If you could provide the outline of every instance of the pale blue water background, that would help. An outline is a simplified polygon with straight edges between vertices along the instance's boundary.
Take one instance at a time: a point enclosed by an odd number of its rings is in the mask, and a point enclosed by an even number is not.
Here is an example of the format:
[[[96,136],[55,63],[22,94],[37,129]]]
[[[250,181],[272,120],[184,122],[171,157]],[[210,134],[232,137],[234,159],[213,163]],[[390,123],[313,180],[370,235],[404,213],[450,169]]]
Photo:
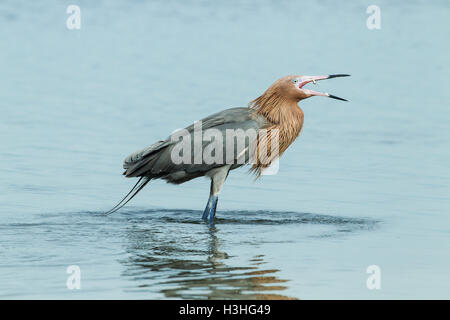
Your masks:
[[[352,298],[370,299],[393,298],[450,298],[450,180],[449,1],[243,1],[1,1],[0,12],[0,299],[48,298],[69,299],[131,298],[144,299],[177,298]],[[115,204],[135,182],[121,177],[123,157],[207,115],[229,107],[246,105],[279,77],[293,73],[310,75],[348,73],[353,77],[320,82],[318,89],[350,99],[349,103],[318,97],[301,102],[306,117],[303,133],[282,157],[279,173],[254,183],[244,168],[231,173],[219,200],[217,224],[211,228],[199,220],[209,192],[209,180],[198,179],[181,186],[153,182],[124,210],[106,218],[100,214]],[[70,3],[81,6],[81,30],[67,30],[65,9]],[[381,6],[381,30],[366,29],[366,7],[372,3]],[[366,289],[366,267],[374,264],[381,267],[381,290]],[[66,267],[77,264],[81,269],[81,290],[66,289]]]

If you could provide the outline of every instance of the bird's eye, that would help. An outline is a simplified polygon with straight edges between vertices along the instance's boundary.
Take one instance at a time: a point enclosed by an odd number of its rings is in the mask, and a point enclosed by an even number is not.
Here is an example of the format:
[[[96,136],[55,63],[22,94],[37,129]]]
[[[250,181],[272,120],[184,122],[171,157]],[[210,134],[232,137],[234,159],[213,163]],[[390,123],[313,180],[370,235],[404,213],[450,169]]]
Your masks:
[[[298,81],[298,79],[294,79],[293,81],[292,79],[292,83],[296,84]]]

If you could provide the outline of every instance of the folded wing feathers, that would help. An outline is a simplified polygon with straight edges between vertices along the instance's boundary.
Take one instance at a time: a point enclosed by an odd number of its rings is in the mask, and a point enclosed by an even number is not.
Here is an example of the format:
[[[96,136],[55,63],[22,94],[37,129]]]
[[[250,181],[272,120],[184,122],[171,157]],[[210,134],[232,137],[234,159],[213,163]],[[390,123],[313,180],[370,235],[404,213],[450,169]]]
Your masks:
[[[165,146],[166,142],[167,141],[158,141],[158,142],[146,148],[136,151],[125,158],[124,162],[123,163],[123,168],[125,169],[129,169],[129,168],[137,163],[147,156],[154,152],[159,150]]]
[[[137,151],[128,156],[124,161],[123,166],[125,170],[124,174],[128,177],[139,176],[150,169],[154,174],[158,174],[171,168],[172,164],[170,161],[170,148],[166,150],[166,148],[177,142],[171,141],[170,137],[164,141],[159,141],[151,146]],[[256,122],[260,123],[259,126],[263,126],[264,120],[256,119],[252,116],[253,112],[250,108],[231,108],[202,119],[202,128],[203,130],[214,127],[224,129],[223,125],[233,127],[239,127],[239,123],[244,127],[256,125]],[[192,166],[192,168],[188,167],[182,169],[187,172],[191,170],[198,170],[197,166]],[[194,131],[194,124],[186,128],[187,131],[191,133]],[[256,121],[253,125],[249,125],[255,121]]]

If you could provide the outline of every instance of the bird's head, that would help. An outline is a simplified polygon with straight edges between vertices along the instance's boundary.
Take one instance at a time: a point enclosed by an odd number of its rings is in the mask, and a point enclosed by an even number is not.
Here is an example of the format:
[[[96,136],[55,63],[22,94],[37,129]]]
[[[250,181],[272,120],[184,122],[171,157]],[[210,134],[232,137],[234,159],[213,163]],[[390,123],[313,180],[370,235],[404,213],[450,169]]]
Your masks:
[[[284,77],[280,79],[272,85],[272,89],[278,91],[288,99],[292,99],[298,101],[308,98],[312,96],[323,96],[344,101],[348,100],[326,93],[319,92],[305,88],[305,84],[306,85],[311,82],[316,83],[316,81],[334,78],[339,77],[343,77],[350,76],[347,74],[333,74],[335,75],[315,76],[293,75]]]

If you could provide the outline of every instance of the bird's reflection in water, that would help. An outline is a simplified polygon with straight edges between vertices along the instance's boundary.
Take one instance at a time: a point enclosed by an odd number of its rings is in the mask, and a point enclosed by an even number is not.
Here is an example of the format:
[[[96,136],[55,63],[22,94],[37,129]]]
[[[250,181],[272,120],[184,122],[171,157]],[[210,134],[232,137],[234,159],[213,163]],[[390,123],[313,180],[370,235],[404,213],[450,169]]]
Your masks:
[[[279,279],[276,274],[279,270],[261,268],[265,264],[263,255],[254,255],[250,257],[247,265],[241,266],[227,266],[228,254],[220,250],[220,241],[217,227],[198,224],[202,230],[197,229],[198,233],[188,232],[179,228],[174,228],[168,232],[154,226],[145,228],[134,225],[128,232],[127,237],[130,241],[127,245],[128,259],[121,261],[126,266],[123,276],[135,282],[133,290],[147,290],[153,292],[158,291],[163,297],[170,298],[195,299],[292,299],[279,293],[286,289],[285,279]]]

